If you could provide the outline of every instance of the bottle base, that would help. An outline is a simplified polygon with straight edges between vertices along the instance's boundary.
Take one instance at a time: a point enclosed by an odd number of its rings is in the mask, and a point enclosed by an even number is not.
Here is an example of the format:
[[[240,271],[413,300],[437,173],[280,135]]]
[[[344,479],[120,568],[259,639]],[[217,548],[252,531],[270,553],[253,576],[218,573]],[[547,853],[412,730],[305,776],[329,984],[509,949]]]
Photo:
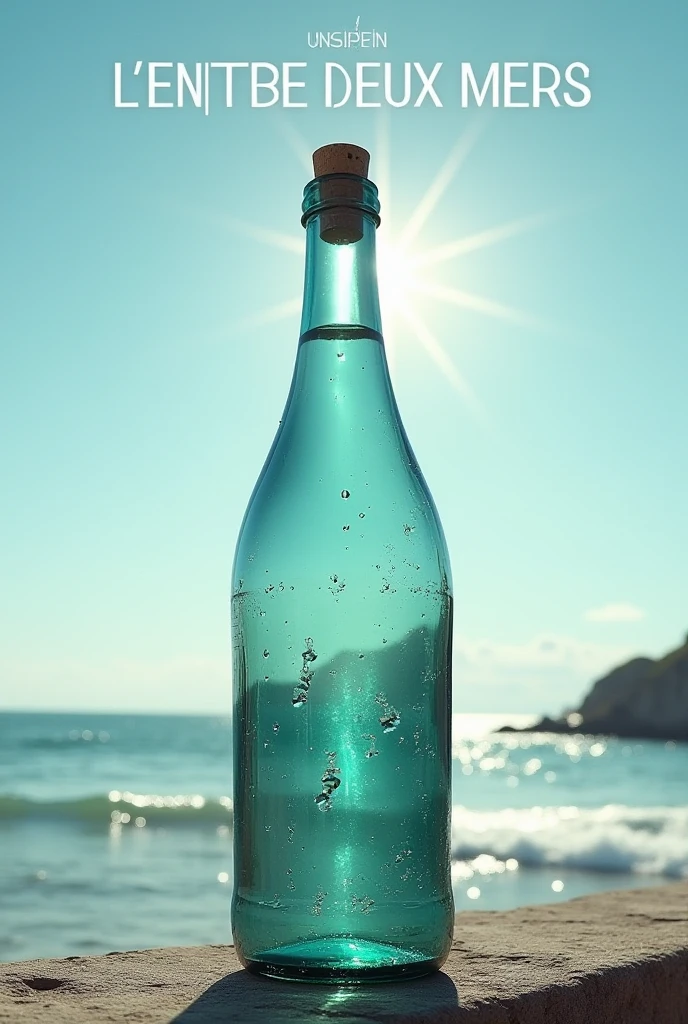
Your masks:
[[[245,968],[252,973],[276,979],[299,982],[330,984],[354,984],[386,982],[417,978],[438,970],[444,962],[444,957],[428,958],[421,953],[384,943],[378,943],[346,936],[326,938],[279,947],[261,952],[252,957],[239,957]]]

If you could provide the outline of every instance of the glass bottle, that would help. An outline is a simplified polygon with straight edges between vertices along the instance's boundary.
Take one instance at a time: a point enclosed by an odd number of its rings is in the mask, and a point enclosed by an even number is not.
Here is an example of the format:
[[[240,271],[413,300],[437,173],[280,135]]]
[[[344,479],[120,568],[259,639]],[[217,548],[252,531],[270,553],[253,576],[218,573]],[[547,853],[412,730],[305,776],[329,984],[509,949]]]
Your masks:
[[[232,581],[234,769],[234,881],[231,928],[240,962],[255,973],[295,980],[352,982],[416,977],[441,967],[451,946],[454,910],[450,876],[452,583],[446,544],[437,511],[407,439],[393,393],[382,336],[375,263],[375,232],[380,220],[376,186],[367,178],[367,154],[356,147],[333,146],[335,168],[347,152],[365,161],[361,174],[331,172],[318,175],[304,189],[303,217],[307,238],[303,315],[293,378],[280,426],[249,503],[237,542]]]

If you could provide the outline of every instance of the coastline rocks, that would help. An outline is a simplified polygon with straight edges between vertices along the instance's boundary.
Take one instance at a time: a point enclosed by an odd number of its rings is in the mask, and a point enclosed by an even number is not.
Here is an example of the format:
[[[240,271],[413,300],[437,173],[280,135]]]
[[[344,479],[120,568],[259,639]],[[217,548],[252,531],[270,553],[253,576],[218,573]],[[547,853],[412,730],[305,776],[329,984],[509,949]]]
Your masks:
[[[644,657],[636,658],[614,669],[594,684],[579,708],[557,719],[545,716],[534,726],[527,730],[505,727],[499,731],[541,731],[565,733],[599,733],[628,738],[688,741],[688,643],[657,661]]]

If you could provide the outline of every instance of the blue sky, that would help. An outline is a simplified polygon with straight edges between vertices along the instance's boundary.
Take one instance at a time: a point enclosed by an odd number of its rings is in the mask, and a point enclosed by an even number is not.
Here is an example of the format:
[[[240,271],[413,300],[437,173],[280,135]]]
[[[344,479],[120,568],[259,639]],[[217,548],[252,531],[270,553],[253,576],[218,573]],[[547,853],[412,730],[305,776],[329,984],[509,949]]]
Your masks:
[[[331,141],[352,141],[370,149],[372,179],[390,157],[389,189],[382,193],[381,241],[397,237],[458,144],[467,153],[413,242],[416,253],[523,220],[525,229],[429,268],[434,288],[471,293],[499,308],[490,313],[423,296],[414,308],[475,397],[468,402],[390,306],[382,307],[396,395],[409,437],[439,507],[452,558],[456,601],[455,702],[457,711],[556,711],[576,701],[594,676],[636,652],[657,655],[679,642],[688,628],[686,523],[688,517],[685,272],[687,145],[683,122],[683,52],[687,15],[674,4],[490,4],[426,3],[421,10],[385,2],[241,6],[228,2],[12,3],[0,12],[4,160],[0,344],[0,580],[0,706],[225,711],[230,707],[228,588],[233,549],[246,502],[276,430],[289,386],[298,332],[299,313],[261,325],[257,313],[301,296],[302,255],[266,244],[250,227],[301,237],[300,198],[308,174],[299,154]],[[225,109],[115,110],[113,64],[138,61],[308,61],[308,109]],[[592,101],[586,108],[461,110],[455,85],[461,60],[485,71],[491,61],[589,64]],[[445,106],[381,110],[322,107],[321,67],[328,58],[351,66],[355,60],[445,62],[438,83]],[[352,29],[359,15],[362,27],[388,32],[386,51],[309,51],[306,32]]]

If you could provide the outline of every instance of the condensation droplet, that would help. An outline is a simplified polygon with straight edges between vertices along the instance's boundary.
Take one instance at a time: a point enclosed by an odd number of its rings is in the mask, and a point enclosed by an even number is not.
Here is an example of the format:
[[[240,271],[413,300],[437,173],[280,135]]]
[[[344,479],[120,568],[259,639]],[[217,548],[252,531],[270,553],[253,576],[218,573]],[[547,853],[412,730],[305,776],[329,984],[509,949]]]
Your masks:
[[[316,915],[321,915],[322,905],[326,896],[327,896],[327,892],[323,891],[319,891],[316,896],[314,904],[312,909],[312,913]]]
[[[359,513],[359,518],[365,518],[365,513],[361,513],[363,512]]]
[[[384,733],[388,733],[394,731],[400,723],[400,715],[394,708],[389,708],[387,712],[379,719],[381,725]]]
[[[334,769],[333,771],[329,771],[324,774],[322,778],[322,781],[324,789],[323,791],[328,790],[330,793],[335,791],[341,784],[341,780],[338,776],[334,774],[334,771],[339,771],[339,769]]]
[[[368,914],[374,906],[374,900],[367,896],[359,897],[352,894],[351,899],[352,905],[352,909],[360,911],[361,913]]]
[[[373,757],[378,755],[379,753],[375,746],[375,736],[372,734],[362,734],[362,738],[370,741],[370,747],[365,753],[365,757],[369,759]]]

